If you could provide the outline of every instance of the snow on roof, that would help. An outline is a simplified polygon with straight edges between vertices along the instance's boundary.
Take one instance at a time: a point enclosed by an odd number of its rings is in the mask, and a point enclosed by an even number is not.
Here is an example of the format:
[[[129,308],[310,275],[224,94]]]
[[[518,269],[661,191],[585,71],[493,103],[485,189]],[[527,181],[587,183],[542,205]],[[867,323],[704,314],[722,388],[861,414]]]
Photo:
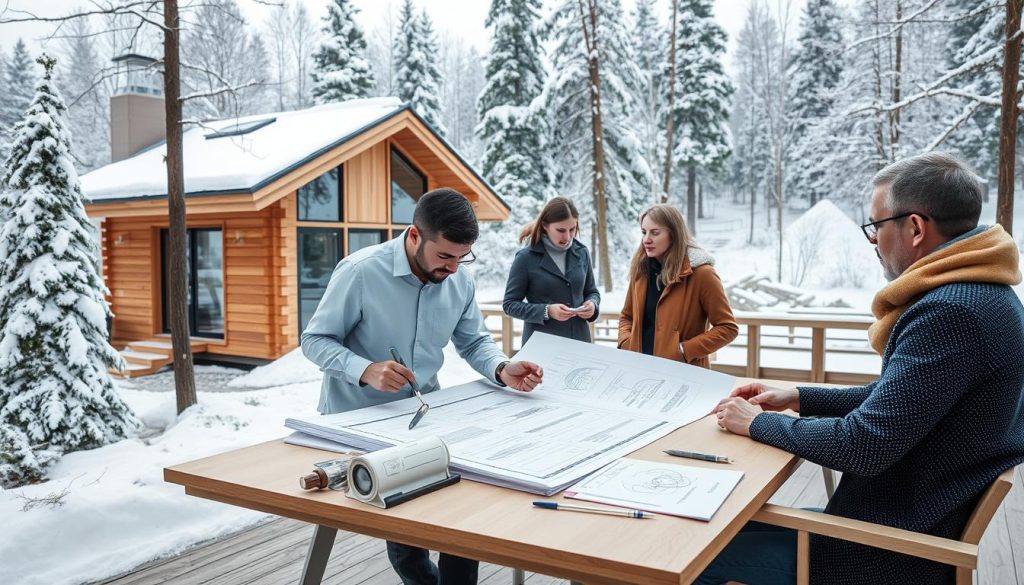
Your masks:
[[[183,137],[185,188],[187,194],[248,191],[325,149],[335,146],[405,108],[396,97],[354,100],[324,105],[298,111],[264,114],[204,123],[185,132]],[[163,142],[130,158],[101,167],[81,177],[83,193],[94,202],[165,196],[167,192],[165,156],[167,146]]]

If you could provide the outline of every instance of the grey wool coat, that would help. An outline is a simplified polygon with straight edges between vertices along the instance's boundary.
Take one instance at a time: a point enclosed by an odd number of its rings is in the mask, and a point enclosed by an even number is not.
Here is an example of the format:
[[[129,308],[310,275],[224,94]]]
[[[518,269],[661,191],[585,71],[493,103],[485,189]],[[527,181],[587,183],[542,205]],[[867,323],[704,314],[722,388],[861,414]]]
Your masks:
[[[510,269],[503,301],[503,311],[510,316],[524,321],[523,344],[536,331],[587,342],[591,341],[589,326],[582,318],[574,317],[562,322],[552,319],[544,320],[545,305],[561,303],[573,309],[590,300],[598,311],[600,307],[600,294],[596,285],[588,249],[575,238],[566,254],[566,272],[562,273],[546,250],[542,241],[520,249],[517,253]],[[596,320],[599,314],[596,310],[590,321]]]

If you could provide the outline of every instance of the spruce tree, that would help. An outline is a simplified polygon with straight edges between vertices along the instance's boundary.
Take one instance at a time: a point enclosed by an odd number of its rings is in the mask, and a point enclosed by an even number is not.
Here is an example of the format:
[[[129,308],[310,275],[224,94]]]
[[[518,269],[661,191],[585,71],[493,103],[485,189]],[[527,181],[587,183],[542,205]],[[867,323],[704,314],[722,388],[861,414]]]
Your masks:
[[[523,226],[534,218],[545,201],[555,195],[552,185],[551,166],[546,154],[545,127],[542,109],[534,107],[534,102],[543,90],[545,75],[540,57],[541,50],[537,29],[541,0],[493,0],[485,23],[492,31],[492,42],[486,65],[487,82],[477,102],[480,120],[477,131],[484,144],[482,167],[483,174],[511,208],[509,220],[503,224],[488,226],[480,237],[494,253],[475,272],[483,280],[498,281],[506,276],[508,259],[518,246],[517,234]]]
[[[425,12],[417,16],[410,0],[405,0],[400,16],[399,30],[395,40],[396,68],[396,94],[401,100],[410,104],[414,111],[418,114],[440,134],[444,135],[445,129],[441,120],[441,111],[439,99],[440,76],[436,62],[438,51],[432,23]]]
[[[698,169],[721,172],[731,151],[727,129],[733,85],[723,70],[722,59],[726,51],[727,35],[714,18],[712,0],[678,0],[676,88],[676,98],[673,110],[675,134],[673,153],[674,162],[686,169],[688,177],[687,200],[689,226],[694,230],[695,208],[693,178]]]
[[[315,64],[313,74],[313,94],[317,103],[339,102],[352,99],[368,97],[374,89],[374,80],[366,54],[367,45],[363,31],[355,21],[357,10],[349,0],[333,0],[328,6],[328,14],[324,17],[323,40],[314,56]]]
[[[95,229],[86,217],[78,178],[71,156],[71,139],[65,119],[66,108],[51,79],[56,61],[44,55],[37,60],[45,69],[23,121],[17,125],[16,136],[0,182],[0,386],[0,424],[18,428],[33,447],[43,446],[64,452],[95,447],[127,435],[137,423],[126,404],[120,398],[107,370],[124,364],[107,339],[107,319],[111,314],[103,296],[106,291],[101,279]]]
[[[807,200],[812,206],[829,192],[823,182],[829,169],[822,166],[822,159],[814,153],[822,147],[821,132],[811,131],[811,126],[819,126],[832,114],[836,88],[843,75],[843,43],[840,16],[833,0],[808,0],[803,12],[798,40],[799,47],[791,62],[792,78],[791,114],[792,126],[791,142],[795,145],[791,160],[791,184],[788,191]]]
[[[33,88],[35,81],[33,73],[32,60],[23,41],[19,38],[3,72],[4,80],[4,95],[0,102],[0,161],[6,160],[12,143],[14,139],[14,127],[22,117],[28,107],[33,95]]]

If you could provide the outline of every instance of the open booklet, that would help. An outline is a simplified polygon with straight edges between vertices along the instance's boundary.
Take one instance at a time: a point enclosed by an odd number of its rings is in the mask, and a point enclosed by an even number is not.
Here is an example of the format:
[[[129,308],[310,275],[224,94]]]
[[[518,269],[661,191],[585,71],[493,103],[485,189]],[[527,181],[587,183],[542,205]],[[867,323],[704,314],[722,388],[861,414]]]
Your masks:
[[[696,467],[631,459],[622,459],[568,488],[564,493],[565,497],[708,521],[720,507],[744,475],[741,471]]]
[[[649,356],[536,332],[515,358],[539,363],[544,369],[544,382],[529,394],[500,388],[482,379],[425,395],[432,409],[413,430],[407,424],[419,405],[415,397],[339,414],[286,419],[286,426],[302,433],[359,449],[373,450],[412,441],[428,435],[440,435],[450,450],[452,468],[465,478],[545,495],[556,493],[594,471],[709,413],[734,385],[732,376]],[[296,436],[292,442],[301,443],[304,437]]]

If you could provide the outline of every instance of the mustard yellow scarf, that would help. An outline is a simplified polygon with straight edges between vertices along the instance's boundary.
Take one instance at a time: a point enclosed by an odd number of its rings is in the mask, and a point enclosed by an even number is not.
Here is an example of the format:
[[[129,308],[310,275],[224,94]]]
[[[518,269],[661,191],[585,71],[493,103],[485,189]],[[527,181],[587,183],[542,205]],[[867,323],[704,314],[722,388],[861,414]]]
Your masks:
[[[926,293],[942,285],[957,282],[972,282],[1014,285],[1020,283],[1022,278],[1019,263],[1019,254],[1015,241],[998,224],[978,234],[952,244],[920,259],[876,294],[872,304],[872,311],[877,320],[869,329],[868,334],[872,348],[881,355],[884,350],[897,319],[911,306]]]

